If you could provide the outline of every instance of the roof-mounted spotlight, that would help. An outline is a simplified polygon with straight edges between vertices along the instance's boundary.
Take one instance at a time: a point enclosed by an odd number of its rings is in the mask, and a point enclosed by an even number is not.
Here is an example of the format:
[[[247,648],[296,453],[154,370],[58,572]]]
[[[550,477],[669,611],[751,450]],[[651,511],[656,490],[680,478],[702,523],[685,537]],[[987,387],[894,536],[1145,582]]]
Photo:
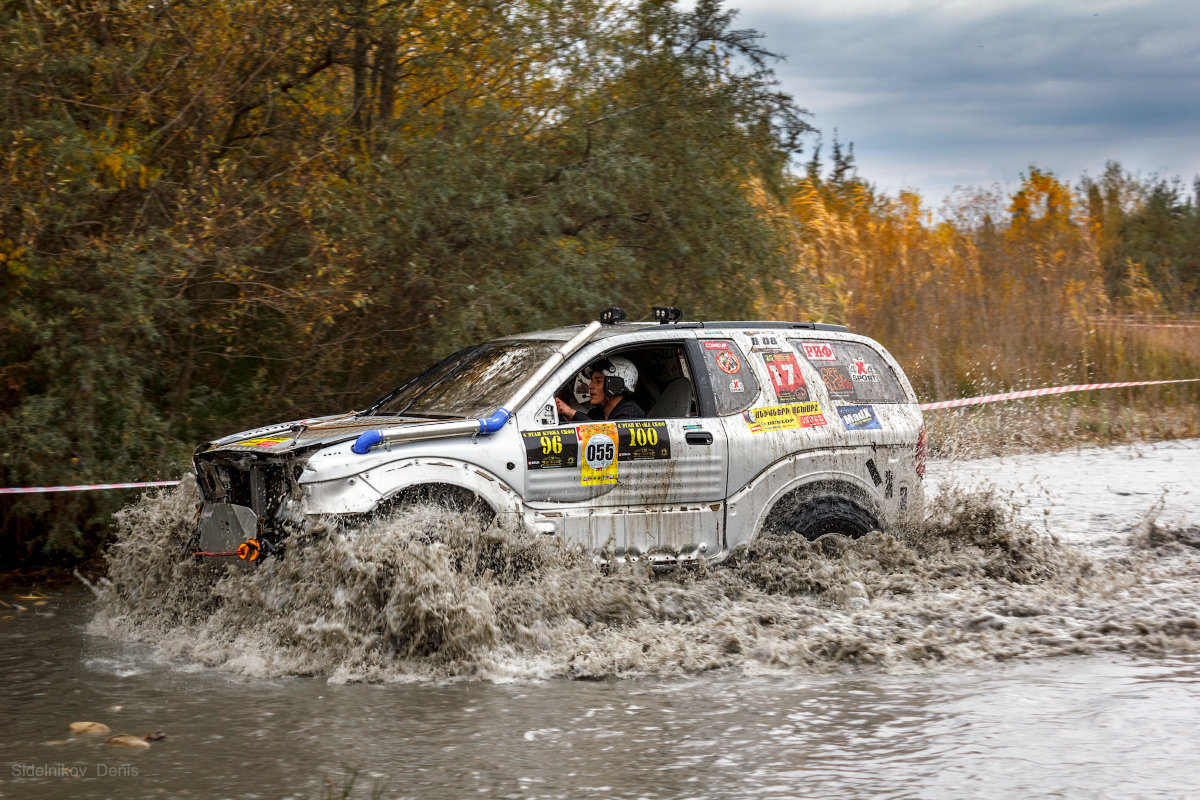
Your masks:
[[[656,307],[652,307],[653,317],[661,324],[667,324],[677,322],[682,319],[683,313],[681,309],[673,307]]]
[[[600,318],[600,322],[604,325],[613,325],[626,319],[627,317],[626,313],[619,307],[610,307],[601,313]]]

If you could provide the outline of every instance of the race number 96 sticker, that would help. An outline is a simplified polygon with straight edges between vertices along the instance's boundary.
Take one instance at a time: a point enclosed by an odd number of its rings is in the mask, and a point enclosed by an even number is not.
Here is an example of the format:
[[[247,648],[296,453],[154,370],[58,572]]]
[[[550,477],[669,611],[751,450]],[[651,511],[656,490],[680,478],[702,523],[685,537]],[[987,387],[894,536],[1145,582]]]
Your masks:
[[[618,436],[616,423],[599,423],[578,426],[576,430],[582,455],[581,464],[581,484],[585,486],[616,484],[618,471],[617,448]]]

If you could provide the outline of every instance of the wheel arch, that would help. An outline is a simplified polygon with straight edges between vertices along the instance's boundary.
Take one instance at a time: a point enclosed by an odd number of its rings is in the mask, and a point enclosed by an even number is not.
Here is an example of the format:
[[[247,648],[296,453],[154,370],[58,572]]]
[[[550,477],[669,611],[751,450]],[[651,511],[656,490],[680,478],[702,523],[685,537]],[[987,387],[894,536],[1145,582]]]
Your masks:
[[[381,494],[377,508],[404,502],[410,499],[435,499],[438,493],[474,497],[495,514],[520,512],[520,497],[503,479],[476,465],[463,461],[417,459],[407,464],[400,464],[380,475],[372,475],[371,480]]]
[[[796,483],[778,494],[762,516],[755,531],[755,537],[785,532],[790,528],[803,533],[810,527],[815,535],[836,530],[840,524],[849,527],[845,532],[861,534],[880,527],[883,519],[882,509],[869,490],[855,482],[835,478],[817,479]]]
[[[845,469],[845,454],[826,451],[805,453],[802,457],[782,460],[774,464],[730,498],[727,511],[726,548],[730,549],[748,544],[757,538],[770,514],[778,508],[781,500],[808,487],[812,489],[825,488],[838,495],[850,499],[882,525],[887,517],[880,494],[866,479]]]

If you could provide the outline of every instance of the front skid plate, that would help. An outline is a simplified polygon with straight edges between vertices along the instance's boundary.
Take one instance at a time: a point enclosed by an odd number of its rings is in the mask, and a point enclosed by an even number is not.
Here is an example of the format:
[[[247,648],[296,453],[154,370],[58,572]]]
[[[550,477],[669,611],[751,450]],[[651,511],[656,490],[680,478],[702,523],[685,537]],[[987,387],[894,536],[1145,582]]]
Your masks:
[[[206,552],[234,552],[240,544],[256,536],[257,528],[257,516],[251,509],[244,506],[221,503],[205,503],[201,510],[200,535],[200,550]]]

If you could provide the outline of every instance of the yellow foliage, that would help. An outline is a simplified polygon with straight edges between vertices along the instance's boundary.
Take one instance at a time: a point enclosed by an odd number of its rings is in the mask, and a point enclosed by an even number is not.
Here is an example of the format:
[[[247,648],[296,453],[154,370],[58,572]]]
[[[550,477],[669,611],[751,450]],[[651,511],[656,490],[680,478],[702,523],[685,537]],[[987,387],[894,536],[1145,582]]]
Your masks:
[[[1090,222],[1075,215],[1076,204],[1068,188],[1048,174],[1034,169],[1004,207],[985,194],[963,199],[936,223],[916,192],[904,192],[892,199],[857,181],[834,185],[810,178],[796,180],[786,207],[791,223],[792,270],[777,282],[777,292],[762,299],[760,312],[769,317],[818,319],[846,324],[853,330],[883,340],[907,368],[922,397],[954,397],[968,391],[1071,378],[1085,379],[1096,370],[1097,349],[1088,321],[1108,307]],[[1149,308],[1158,307],[1162,300],[1144,292],[1137,294]]]

